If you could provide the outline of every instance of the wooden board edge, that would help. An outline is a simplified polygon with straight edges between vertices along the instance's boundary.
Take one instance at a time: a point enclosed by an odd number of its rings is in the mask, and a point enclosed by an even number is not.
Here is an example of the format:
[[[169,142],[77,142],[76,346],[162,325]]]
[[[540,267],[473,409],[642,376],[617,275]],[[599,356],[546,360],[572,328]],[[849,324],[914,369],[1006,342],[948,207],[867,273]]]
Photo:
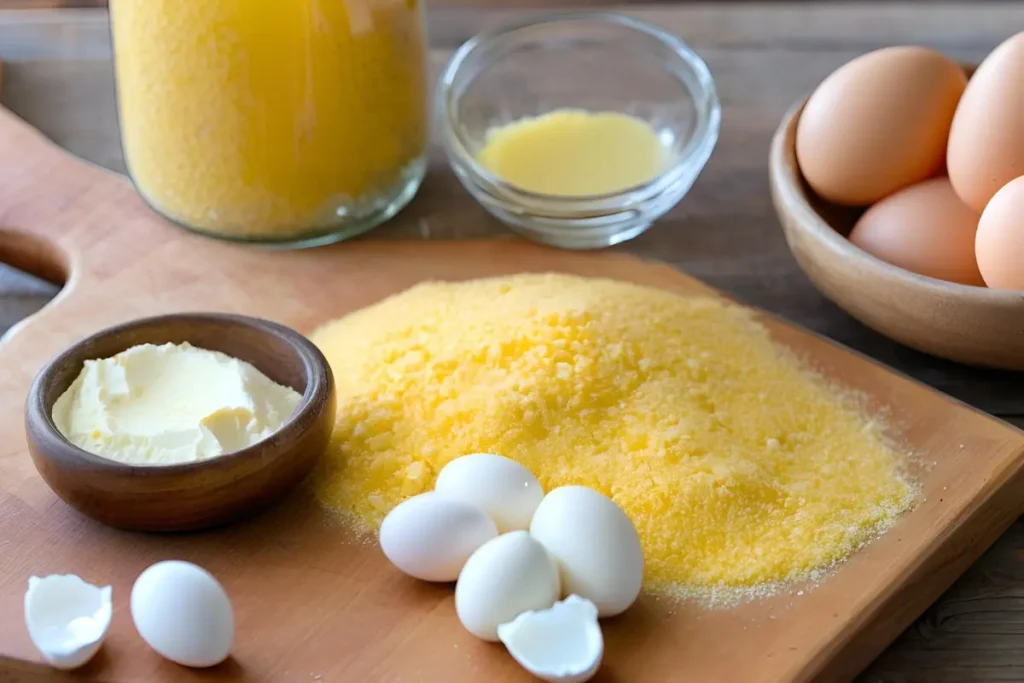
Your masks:
[[[1015,451],[1011,459],[1012,464],[999,479],[992,482],[986,497],[975,501],[974,507],[963,516],[948,535],[936,539],[901,581],[891,585],[868,611],[863,612],[859,623],[836,649],[821,651],[793,683],[849,683],[872,663],[909,627],[923,614],[1001,537],[1024,512],[1024,501],[1018,493],[1024,485],[1024,444]]]

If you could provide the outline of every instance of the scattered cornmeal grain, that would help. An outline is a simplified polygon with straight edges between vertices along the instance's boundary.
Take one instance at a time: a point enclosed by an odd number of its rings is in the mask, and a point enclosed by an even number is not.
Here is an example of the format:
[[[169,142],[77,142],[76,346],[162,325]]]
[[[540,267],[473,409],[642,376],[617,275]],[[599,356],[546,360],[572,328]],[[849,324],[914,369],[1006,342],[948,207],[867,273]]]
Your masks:
[[[688,297],[620,282],[555,275],[521,275],[461,283],[425,283],[322,327],[312,336],[334,369],[339,395],[335,433],[314,483],[320,500],[372,530],[398,501],[432,488],[436,473],[452,458],[475,451],[505,454],[533,470],[547,490],[565,484],[584,484],[610,495],[635,522],[645,551],[648,589],[749,591],[811,576],[836,563],[881,532],[914,503],[916,487],[904,474],[905,459],[888,446],[879,427],[860,413],[856,404],[803,367],[792,353],[771,340],[766,329],[747,310],[717,299]]]

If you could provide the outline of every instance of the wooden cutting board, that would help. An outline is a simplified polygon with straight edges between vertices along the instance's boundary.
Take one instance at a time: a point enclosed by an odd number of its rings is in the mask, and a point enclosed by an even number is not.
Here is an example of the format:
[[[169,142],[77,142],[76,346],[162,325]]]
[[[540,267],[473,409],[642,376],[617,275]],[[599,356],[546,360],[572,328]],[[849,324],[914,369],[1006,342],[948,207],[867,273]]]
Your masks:
[[[690,294],[710,294],[708,287],[668,267],[606,252],[586,254],[558,251],[511,240],[468,242],[357,242],[305,252],[279,252],[222,243],[187,234],[151,214],[124,179],[74,159],[7,112],[0,113],[0,259],[67,285],[55,301],[10,332],[0,347],[0,426],[0,680],[65,680],[42,667],[22,624],[22,600],[29,575],[68,572],[114,587],[115,615],[108,645],[85,672],[99,680],[122,683],[218,680],[277,683],[406,681],[499,683],[530,680],[500,647],[475,640],[456,621],[450,588],[416,582],[391,569],[376,548],[354,545],[343,528],[317,509],[304,489],[259,518],[212,533],[167,536],[132,534],[105,528],[73,512],[50,492],[36,473],[25,450],[22,413],[27,386],[44,361],[75,340],[111,324],[140,316],[187,310],[232,311],[275,319],[303,331],[428,278],[461,279],[526,271],[553,271],[618,278]],[[729,609],[710,610],[644,599],[624,616],[604,623],[608,653],[598,681],[638,683],[676,681],[755,683],[850,680],[945,589],[1023,510],[1024,434],[828,342],[765,315],[775,338],[803,353],[826,374],[869,396],[875,408],[888,410],[899,428],[898,441],[918,455],[926,500],[880,539],[856,555],[824,584]],[[233,659],[213,671],[195,672],[170,664],[149,651],[132,629],[127,600],[133,580],[149,564],[169,557],[195,561],[220,577],[236,606],[237,642]]]

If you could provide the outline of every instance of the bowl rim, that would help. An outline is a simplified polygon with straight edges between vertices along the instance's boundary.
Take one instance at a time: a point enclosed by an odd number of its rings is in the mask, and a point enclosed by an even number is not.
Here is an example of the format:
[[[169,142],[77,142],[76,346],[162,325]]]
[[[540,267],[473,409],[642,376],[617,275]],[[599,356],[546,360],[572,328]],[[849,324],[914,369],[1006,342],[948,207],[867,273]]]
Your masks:
[[[459,46],[444,67],[439,78],[435,104],[442,124],[441,140],[450,164],[458,175],[466,174],[479,180],[520,204],[535,207],[544,205],[555,214],[561,211],[597,211],[620,210],[624,206],[640,205],[668,191],[686,177],[695,165],[701,171],[718,140],[721,122],[721,104],[713,76],[704,60],[681,38],[653,24],[619,12],[571,10],[546,12],[503,24],[476,34]],[[475,52],[497,40],[527,28],[579,21],[603,23],[625,28],[657,41],[670,50],[695,77],[702,92],[691,93],[697,113],[697,124],[692,135],[671,165],[647,182],[612,192],[591,195],[567,196],[530,191],[511,184],[482,166],[470,152],[456,114],[454,85],[463,68]]]
[[[794,230],[812,238],[846,264],[860,268],[868,275],[890,282],[904,282],[939,295],[944,295],[974,303],[1019,308],[1024,297],[1024,293],[945,281],[909,271],[881,260],[856,246],[825,221],[811,204],[803,185],[804,179],[795,154],[795,132],[802,112],[809,98],[809,94],[793,104],[783,117],[773,136],[770,151],[769,168],[773,189],[783,196],[783,206],[776,206],[776,214],[792,213],[791,221],[782,221],[784,233]],[[974,65],[961,64],[965,69]]]
[[[75,342],[53,357],[38,371],[29,388],[25,409],[26,437],[37,442],[37,449],[43,452],[48,460],[55,461],[62,467],[86,466],[92,471],[142,478],[164,477],[174,479],[208,473],[213,469],[231,468],[241,463],[263,458],[270,452],[280,456],[283,452],[274,445],[282,438],[289,444],[315,426],[316,420],[308,421],[309,413],[329,404],[333,379],[330,367],[322,352],[302,334],[280,323],[257,317],[231,313],[203,312],[182,312],[131,319],[102,329]],[[52,405],[48,410],[44,400],[45,391],[57,370],[81,354],[83,349],[96,341],[125,332],[168,323],[192,320],[227,328],[237,326],[245,327],[261,335],[276,337],[301,361],[306,383],[300,402],[288,420],[279,428],[261,440],[240,450],[203,460],[180,463],[145,465],[127,463],[93,454],[72,443],[60,431],[52,419]],[[278,459],[274,457],[257,469],[262,470]]]

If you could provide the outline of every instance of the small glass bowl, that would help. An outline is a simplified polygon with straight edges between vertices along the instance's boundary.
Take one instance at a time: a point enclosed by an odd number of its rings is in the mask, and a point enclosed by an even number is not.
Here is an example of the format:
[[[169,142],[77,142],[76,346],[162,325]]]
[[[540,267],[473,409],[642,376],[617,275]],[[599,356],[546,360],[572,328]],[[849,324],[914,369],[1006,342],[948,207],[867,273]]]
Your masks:
[[[712,76],[703,60],[679,38],[649,24],[614,13],[575,12],[551,14],[481,34],[468,41],[454,54],[444,70],[437,93],[440,135],[451,165],[463,185],[487,211],[526,237],[554,246],[571,249],[590,249],[611,246],[638,236],[684,197],[706,164],[718,139],[721,111]],[[566,198],[526,191],[501,180],[475,160],[491,128],[561,108],[622,112],[647,121],[655,130],[674,160],[668,169],[648,183],[610,194]]]

